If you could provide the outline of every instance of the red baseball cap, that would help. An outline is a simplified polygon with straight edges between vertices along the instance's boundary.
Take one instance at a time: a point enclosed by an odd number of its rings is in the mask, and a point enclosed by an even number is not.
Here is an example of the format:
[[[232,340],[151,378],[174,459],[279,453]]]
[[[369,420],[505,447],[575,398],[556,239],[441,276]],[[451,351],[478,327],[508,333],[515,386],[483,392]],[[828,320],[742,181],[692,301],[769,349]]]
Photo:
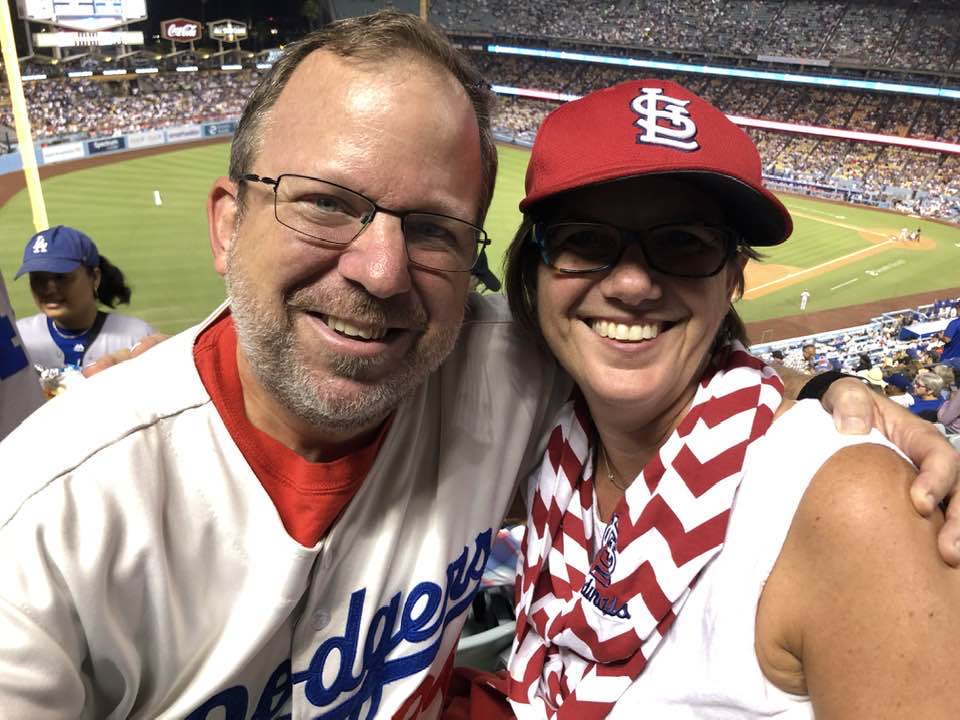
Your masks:
[[[526,196],[519,205],[522,212],[546,198],[582,187],[647,175],[680,176],[722,200],[731,225],[739,231],[748,245],[771,246],[784,242],[793,231],[792,218],[781,202],[763,186],[759,153],[750,138],[720,110],[674,82],[662,80],[636,80],[597,91],[558,107],[546,117],[538,132],[526,174]]]

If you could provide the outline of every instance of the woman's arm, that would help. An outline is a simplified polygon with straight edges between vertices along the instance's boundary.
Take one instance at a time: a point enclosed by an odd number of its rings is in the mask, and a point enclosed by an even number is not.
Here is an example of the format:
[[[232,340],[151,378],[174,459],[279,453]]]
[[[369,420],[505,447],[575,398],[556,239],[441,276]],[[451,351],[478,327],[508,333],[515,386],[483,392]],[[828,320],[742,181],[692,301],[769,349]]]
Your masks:
[[[938,411],[938,420],[945,425],[949,425],[955,421],[960,415],[960,390],[956,390],[948,400],[942,405]]]
[[[757,622],[757,656],[771,680],[784,689],[809,693],[818,717],[858,720],[865,718],[945,719],[957,717],[955,693],[957,644],[960,637],[960,570],[948,567],[936,553],[937,533],[944,521],[939,511],[924,519],[912,510],[909,494],[914,475],[912,467],[893,452],[880,446],[867,444],[846,448],[832,457],[813,478],[795,516],[782,551],[762,595]]]

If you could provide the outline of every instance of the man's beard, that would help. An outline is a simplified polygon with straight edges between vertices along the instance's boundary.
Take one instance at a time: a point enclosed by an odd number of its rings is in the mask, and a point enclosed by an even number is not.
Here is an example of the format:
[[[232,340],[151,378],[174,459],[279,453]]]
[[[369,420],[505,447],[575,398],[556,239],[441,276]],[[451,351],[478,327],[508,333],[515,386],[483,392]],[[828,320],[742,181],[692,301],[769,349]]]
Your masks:
[[[239,346],[258,380],[273,397],[291,413],[317,428],[328,428],[337,434],[368,429],[380,422],[435,371],[454,347],[462,324],[462,316],[454,323],[436,328],[432,336],[421,335],[391,370],[383,375],[382,362],[377,358],[342,355],[322,357],[319,366],[310,366],[308,352],[299,346],[293,320],[297,307],[318,307],[338,317],[382,325],[396,324],[407,327],[426,327],[425,312],[398,311],[389,301],[382,301],[359,290],[349,291],[349,296],[316,288],[304,288],[291,293],[280,308],[261,307],[255,292],[255,283],[245,272],[235,236],[228,251],[226,279]],[[357,391],[345,392],[336,380],[346,378],[363,384]],[[378,380],[364,382],[372,370],[381,376]]]

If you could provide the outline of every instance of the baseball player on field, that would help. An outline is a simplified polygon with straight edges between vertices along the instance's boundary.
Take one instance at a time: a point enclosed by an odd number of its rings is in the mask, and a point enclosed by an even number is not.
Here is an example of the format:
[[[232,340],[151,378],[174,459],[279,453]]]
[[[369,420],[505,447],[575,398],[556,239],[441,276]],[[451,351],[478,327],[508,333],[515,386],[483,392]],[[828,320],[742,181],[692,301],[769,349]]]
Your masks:
[[[35,412],[0,447],[0,707],[5,718],[406,718],[439,716],[459,634],[517,480],[539,460],[554,413],[570,391],[569,379],[514,327],[500,297],[470,293],[488,240],[481,228],[497,175],[487,85],[438,33],[413,16],[387,12],[335,23],[290,46],[249,99],[233,141],[229,176],[217,180],[208,198],[209,233],[216,268],[225,276],[230,300],[198,326],[83,384]],[[888,413],[885,422],[913,454],[929,458],[915,492],[942,497],[956,480],[956,462],[938,435]],[[872,395],[846,380],[847,410]]]

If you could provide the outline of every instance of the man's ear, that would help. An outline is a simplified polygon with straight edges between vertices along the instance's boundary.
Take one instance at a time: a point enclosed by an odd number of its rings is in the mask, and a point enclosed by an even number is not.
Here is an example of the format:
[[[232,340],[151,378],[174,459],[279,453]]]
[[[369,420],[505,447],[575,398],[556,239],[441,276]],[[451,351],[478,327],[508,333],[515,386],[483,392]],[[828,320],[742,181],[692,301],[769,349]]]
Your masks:
[[[239,190],[238,185],[226,177],[220,177],[214,183],[209,193],[207,201],[208,232],[214,263],[214,269],[221,275],[225,275],[227,264],[227,256],[236,231],[236,223],[238,211],[237,195]]]

